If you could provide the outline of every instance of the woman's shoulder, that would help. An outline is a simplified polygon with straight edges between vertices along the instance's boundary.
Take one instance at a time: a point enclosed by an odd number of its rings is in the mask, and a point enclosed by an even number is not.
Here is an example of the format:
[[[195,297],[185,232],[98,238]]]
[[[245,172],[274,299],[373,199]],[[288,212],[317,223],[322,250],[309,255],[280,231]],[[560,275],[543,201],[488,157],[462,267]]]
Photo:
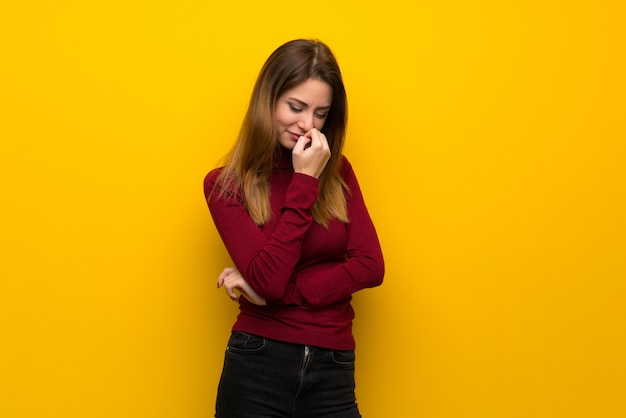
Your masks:
[[[205,175],[203,184],[205,197],[208,198],[212,194],[215,189],[219,188],[221,182],[220,177],[224,170],[224,167],[218,167],[210,171]]]
[[[341,161],[340,165],[339,170],[341,177],[345,179],[349,177],[354,175],[354,173],[353,168],[347,157],[343,154],[341,156]]]
[[[217,183],[221,173],[223,172],[224,168],[225,167],[219,167],[210,171],[205,175],[204,180],[204,184],[205,192],[206,192],[208,188],[212,190],[215,186]]]
[[[204,179],[204,192],[206,200],[210,200],[210,197],[214,195],[218,197],[222,197],[231,199],[238,203],[242,202],[241,190],[236,184],[232,177],[226,176],[223,175],[225,168],[223,167],[218,167],[207,173]]]
[[[205,178],[205,182],[210,181],[211,181],[215,182],[224,169],[223,165],[222,167],[218,167],[213,169],[206,174]]]

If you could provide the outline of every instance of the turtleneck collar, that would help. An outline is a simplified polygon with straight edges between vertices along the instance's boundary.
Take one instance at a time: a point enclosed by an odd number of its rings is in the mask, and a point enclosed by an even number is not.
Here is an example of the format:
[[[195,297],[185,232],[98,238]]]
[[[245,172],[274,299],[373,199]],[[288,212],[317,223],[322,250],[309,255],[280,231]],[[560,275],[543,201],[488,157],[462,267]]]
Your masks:
[[[274,167],[280,169],[293,169],[292,160],[292,154],[291,150],[285,148],[281,146],[281,147],[277,148],[274,158]]]

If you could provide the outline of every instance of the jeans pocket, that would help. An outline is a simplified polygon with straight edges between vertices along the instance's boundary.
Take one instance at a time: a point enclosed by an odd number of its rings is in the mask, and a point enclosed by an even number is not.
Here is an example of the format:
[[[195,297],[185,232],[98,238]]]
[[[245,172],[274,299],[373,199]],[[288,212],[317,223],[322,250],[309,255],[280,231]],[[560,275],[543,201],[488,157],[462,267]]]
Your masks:
[[[337,366],[347,368],[353,368],[355,364],[355,354],[354,350],[332,350],[330,353],[332,363]]]
[[[250,353],[259,352],[263,350],[266,346],[267,342],[266,338],[238,331],[231,332],[232,333],[227,346],[227,351],[231,352],[246,353]]]

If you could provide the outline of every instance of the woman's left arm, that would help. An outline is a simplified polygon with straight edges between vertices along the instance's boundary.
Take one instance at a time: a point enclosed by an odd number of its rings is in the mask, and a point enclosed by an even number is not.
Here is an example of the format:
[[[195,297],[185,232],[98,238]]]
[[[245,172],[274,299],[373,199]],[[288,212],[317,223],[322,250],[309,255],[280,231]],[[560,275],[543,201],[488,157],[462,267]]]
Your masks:
[[[344,261],[317,264],[295,273],[295,280],[292,279],[287,292],[283,298],[272,304],[294,303],[318,306],[325,306],[349,297],[358,290],[377,286],[382,283],[384,274],[384,260],[377,233],[366,206],[357,180],[351,165],[344,158],[344,179],[349,188],[350,192],[347,196],[348,213],[350,221],[347,227],[348,237],[346,257]]]

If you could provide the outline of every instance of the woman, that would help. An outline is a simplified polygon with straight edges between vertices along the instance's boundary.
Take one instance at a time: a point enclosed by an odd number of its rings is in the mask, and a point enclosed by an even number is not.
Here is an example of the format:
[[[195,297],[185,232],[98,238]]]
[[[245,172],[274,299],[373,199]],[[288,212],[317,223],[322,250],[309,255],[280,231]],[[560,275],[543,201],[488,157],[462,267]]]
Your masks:
[[[350,164],[342,154],[347,119],[345,90],[338,65],[330,49],[320,41],[294,40],[281,46],[271,54],[259,74],[239,136],[223,167],[212,171],[205,178],[204,191],[216,227],[236,267],[226,268],[218,278],[218,287],[224,287],[229,296],[240,303],[240,311],[227,347],[216,403],[216,417],[314,417],[347,418],[360,417],[354,393],[354,339],[351,331],[354,314],[350,303],[353,292],[382,284],[384,270],[383,257],[377,236]]]

